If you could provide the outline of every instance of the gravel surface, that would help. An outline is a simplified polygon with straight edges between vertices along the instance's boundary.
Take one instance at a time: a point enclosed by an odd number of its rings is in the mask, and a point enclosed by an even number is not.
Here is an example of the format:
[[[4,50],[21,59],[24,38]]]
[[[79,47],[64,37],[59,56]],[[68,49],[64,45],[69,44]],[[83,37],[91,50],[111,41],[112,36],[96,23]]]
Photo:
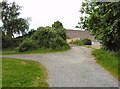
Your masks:
[[[72,46],[72,49],[68,51],[64,52],[51,53],[41,54],[33,54],[15,55],[4,55],[3,57],[17,58],[26,59],[35,60],[40,62],[44,64],[48,71],[48,80],[47,80],[50,87],[118,87],[118,81],[109,73],[106,70],[96,63],[93,57],[92,55],[91,57],[91,50],[92,49],[79,46]]]

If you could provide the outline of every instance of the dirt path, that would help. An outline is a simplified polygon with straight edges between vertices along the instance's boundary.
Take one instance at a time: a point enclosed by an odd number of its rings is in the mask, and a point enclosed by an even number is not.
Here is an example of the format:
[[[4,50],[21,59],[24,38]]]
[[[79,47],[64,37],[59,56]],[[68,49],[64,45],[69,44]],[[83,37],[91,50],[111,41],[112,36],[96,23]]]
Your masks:
[[[48,82],[50,87],[118,87],[118,81],[114,78],[109,73],[96,63],[94,59],[91,55],[91,49],[89,48],[82,47],[76,46],[72,46],[72,49],[68,51],[64,52],[53,53],[39,54],[33,54],[15,55],[4,55],[3,57],[17,58],[26,59],[34,60],[39,61],[44,64],[48,71]]]

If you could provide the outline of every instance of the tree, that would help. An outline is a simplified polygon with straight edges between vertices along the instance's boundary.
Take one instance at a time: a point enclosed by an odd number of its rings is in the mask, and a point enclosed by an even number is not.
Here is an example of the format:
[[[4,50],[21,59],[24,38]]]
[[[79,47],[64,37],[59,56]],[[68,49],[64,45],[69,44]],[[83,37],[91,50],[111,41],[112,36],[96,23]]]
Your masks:
[[[64,39],[62,40],[66,40],[67,37],[65,29],[60,21],[56,21],[56,23],[55,21],[53,25],[52,23],[52,27],[55,31],[56,29],[57,34],[62,38]]]
[[[52,28],[58,30],[56,29],[63,28],[63,26],[61,22],[60,21],[56,21],[56,23],[55,21],[53,25],[52,23]]]
[[[9,27],[7,27],[9,30],[10,31],[6,33],[9,34],[13,36],[13,34],[22,34],[22,35],[26,34],[27,30],[29,29],[29,25],[28,21],[22,18],[16,18],[18,19],[14,19],[10,21],[7,25]]]
[[[100,41],[103,45],[103,46],[105,49],[117,51],[120,50],[120,29],[119,25],[120,21],[120,1],[116,3],[117,2],[90,2],[90,0],[88,0],[82,3],[82,7],[80,11],[82,13],[87,15],[85,16],[80,18],[79,26],[80,24],[82,27],[83,28],[90,31],[95,35],[96,39],[100,40]]]
[[[2,31],[10,37],[12,38],[14,35],[15,34],[17,33],[18,34],[22,33],[23,35],[26,31],[27,29],[28,31],[29,26],[28,21],[22,18],[18,18],[19,14],[20,16],[20,11],[21,7],[16,4],[15,2],[11,3],[7,3],[7,1],[4,1],[0,3],[1,7],[2,7],[1,16],[3,24],[3,28]]]

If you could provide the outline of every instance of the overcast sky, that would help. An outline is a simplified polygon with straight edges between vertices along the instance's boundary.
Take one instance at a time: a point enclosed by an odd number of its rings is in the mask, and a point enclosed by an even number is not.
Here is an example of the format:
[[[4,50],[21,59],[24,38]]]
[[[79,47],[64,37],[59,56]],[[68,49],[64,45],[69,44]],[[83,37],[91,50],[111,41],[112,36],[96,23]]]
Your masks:
[[[79,19],[80,15],[81,15],[79,11],[83,0],[7,0],[11,2],[14,1],[18,4],[18,5],[23,6],[20,17],[26,18],[27,17],[31,17],[30,28],[31,30],[31,28],[35,28],[35,29],[40,26],[49,26],[47,25],[51,26],[51,24],[58,20],[62,22],[64,27],[70,29],[76,28],[75,27],[79,21]]]

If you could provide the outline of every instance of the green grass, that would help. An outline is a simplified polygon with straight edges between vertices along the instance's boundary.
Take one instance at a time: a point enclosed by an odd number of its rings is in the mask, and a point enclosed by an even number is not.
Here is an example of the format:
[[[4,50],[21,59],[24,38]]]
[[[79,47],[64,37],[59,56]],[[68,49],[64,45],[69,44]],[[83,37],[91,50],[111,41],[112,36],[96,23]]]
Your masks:
[[[30,54],[43,53],[55,52],[59,52],[66,51],[70,49],[70,47],[66,46],[62,47],[61,49],[57,50],[50,49],[40,48],[36,50],[31,50],[24,52],[17,52],[19,51],[15,48],[11,48],[3,49],[2,51],[2,55],[16,54]]]
[[[96,62],[102,66],[107,70],[115,77],[119,80],[120,80],[120,71],[119,73],[120,69],[119,63],[120,57],[120,52],[118,53],[113,52],[109,51],[106,51],[102,49],[97,49],[95,50],[94,50],[92,54],[96,57]]]
[[[47,74],[46,70],[43,65],[37,62],[28,60],[19,59],[7,58],[3,58],[2,61],[2,87],[48,87],[48,86],[47,82],[46,84]]]

